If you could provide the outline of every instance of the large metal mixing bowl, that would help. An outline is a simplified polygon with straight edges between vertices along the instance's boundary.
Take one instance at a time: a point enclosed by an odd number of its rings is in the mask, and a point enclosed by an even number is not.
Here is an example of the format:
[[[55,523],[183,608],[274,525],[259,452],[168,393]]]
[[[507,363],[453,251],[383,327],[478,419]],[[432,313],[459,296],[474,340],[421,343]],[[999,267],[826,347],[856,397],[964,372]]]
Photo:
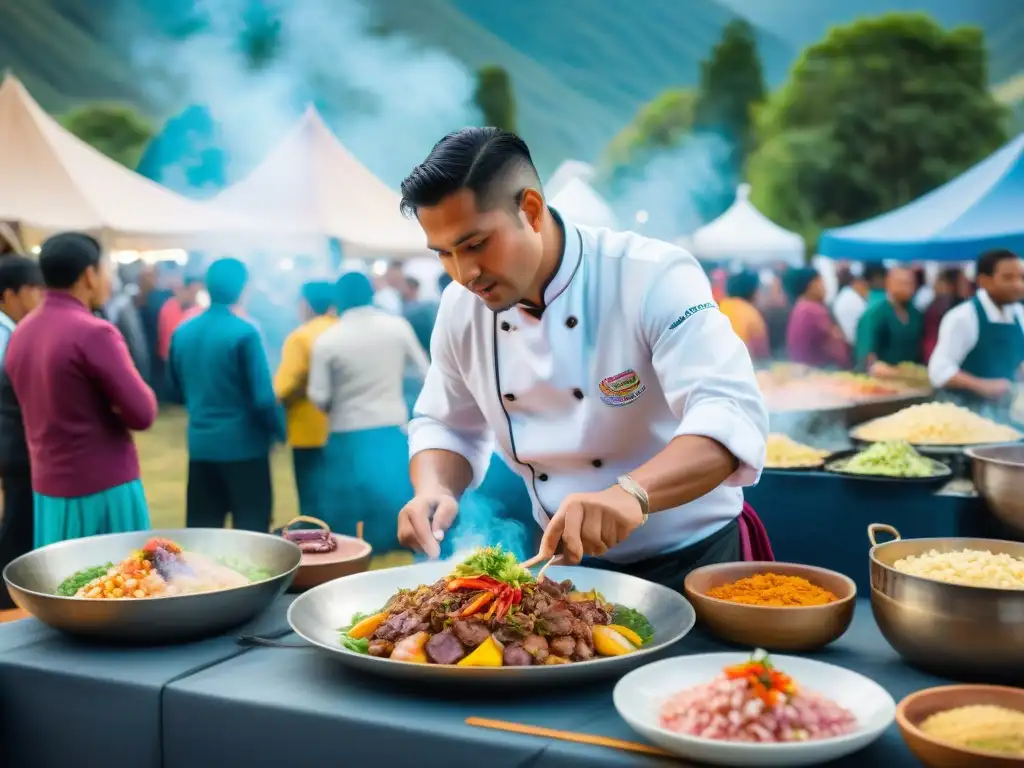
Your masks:
[[[423,564],[361,573],[335,580],[314,588],[298,597],[288,609],[288,622],[297,634],[323,652],[348,665],[366,672],[401,679],[439,684],[541,685],[617,676],[650,659],[652,654],[675,643],[692,629],[696,621],[694,609],[684,597],[671,589],[630,576],[593,568],[553,566],[545,573],[558,582],[570,578],[578,590],[600,592],[608,601],[638,610],[648,618],[654,629],[654,639],[641,649],[628,654],[569,664],[540,666],[467,667],[409,663],[355,653],[341,646],[338,628],[350,625],[354,614],[379,610],[397,591],[435,582],[452,572],[452,562],[433,562]]]
[[[96,639],[124,643],[172,643],[215,636],[255,618],[287,589],[299,564],[302,552],[296,545],[277,536],[229,529],[177,529],[114,534],[64,541],[35,550],[12,561],[2,573],[14,603],[55,629]],[[269,571],[271,577],[242,587],[205,593],[145,599],[101,600],[58,596],[53,594],[63,580],[80,570],[109,562],[119,562],[154,536],[171,539],[184,549],[247,567]]]
[[[1016,532],[1024,534],[1024,443],[985,446],[966,449],[964,454],[972,460],[974,485],[986,501],[993,515]]]
[[[999,589],[952,584],[903,573],[892,567],[897,560],[933,550],[944,553],[969,549],[1003,553],[1024,559],[1024,543],[987,539],[959,538],[928,538],[903,540],[892,526],[872,523],[867,532],[872,545],[870,556],[871,603],[874,616],[883,636],[895,650],[909,662],[955,679],[985,679],[1024,683],[1024,589]],[[895,540],[879,544],[876,535],[883,531],[895,536]]]

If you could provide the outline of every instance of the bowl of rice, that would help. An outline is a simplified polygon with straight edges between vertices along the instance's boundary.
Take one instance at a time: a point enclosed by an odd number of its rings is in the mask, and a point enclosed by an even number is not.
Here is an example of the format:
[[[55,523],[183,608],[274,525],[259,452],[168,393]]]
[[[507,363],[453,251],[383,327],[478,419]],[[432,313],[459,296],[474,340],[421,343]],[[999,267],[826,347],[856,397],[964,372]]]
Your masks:
[[[897,724],[909,748],[927,768],[999,768],[1024,765],[1024,689],[985,685],[953,685],[927,689],[908,696],[899,703],[896,714]]]
[[[755,654],[721,653],[674,657],[638,668],[620,679],[612,694],[617,711],[635,731],[657,745],[681,757],[715,765],[772,767],[816,765],[857,752],[876,740],[894,721],[896,705],[891,696],[873,680],[843,668],[798,657],[772,656],[758,650]]]
[[[1024,543],[991,539],[955,538],[902,539],[894,527],[873,523],[868,530],[872,611],[881,632],[889,644],[909,662],[943,676],[962,680],[1024,684]],[[879,544],[878,536],[884,531],[894,538]]]

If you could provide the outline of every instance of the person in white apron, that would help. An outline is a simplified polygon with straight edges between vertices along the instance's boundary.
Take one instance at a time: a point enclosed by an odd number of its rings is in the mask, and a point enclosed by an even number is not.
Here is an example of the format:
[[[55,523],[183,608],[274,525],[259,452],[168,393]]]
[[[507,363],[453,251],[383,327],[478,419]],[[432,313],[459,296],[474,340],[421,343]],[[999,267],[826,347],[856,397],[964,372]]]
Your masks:
[[[712,299],[710,283],[695,258],[676,246],[632,234],[572,225],[547,206],[528,148],[516,135],[493,128],[467,128],[445,137],[402,184],[403,210],[416,216],[446,270],[458,284],[443,295],[431,344],[431,364],[409,428],[410,473],[415,495],[398,516],[400,542],[437,557],[440,541],[458,514],[458,497],[483,479],[494,444],[528,486],[537,523],[545,530],[540,554],[550,556],[560,548],[565,561],[586,563],[633,574],[681,590],[684,574],[699,564],[771,556],[763,528],[743,501],[742,487],[756,482],[763,465],[768,416],[748,352]]]

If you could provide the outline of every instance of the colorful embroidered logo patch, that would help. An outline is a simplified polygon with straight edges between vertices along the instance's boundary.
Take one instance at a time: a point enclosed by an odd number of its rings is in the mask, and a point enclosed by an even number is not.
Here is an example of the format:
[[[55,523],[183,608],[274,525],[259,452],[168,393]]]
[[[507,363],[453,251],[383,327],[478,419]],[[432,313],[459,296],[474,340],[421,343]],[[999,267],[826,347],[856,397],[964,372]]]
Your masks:
[[[604,379],[599,384],[602,400],[607,404],[613,406],[621,406],[631,403],[642,395],[646,388],[641,382],[639,377],[633,369],[629,369],[621,373]]]

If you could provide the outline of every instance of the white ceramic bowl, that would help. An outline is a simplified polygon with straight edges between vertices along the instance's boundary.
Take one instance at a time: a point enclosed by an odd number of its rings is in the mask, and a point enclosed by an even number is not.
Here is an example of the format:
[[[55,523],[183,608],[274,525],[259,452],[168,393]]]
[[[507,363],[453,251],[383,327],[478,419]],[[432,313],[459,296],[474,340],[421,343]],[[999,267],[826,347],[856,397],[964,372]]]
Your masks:
[[[669,697],[683,690],[712,680],[727,666],[747,662],[751,655],[742,653],[717,653],[674,657],[641,667],[624,676],[615,687],[613,697],[618,713],[633,729],[653,743],[682,757],[707,763],[745,768],[757,766],[785,768],[818,764],[839,758],[864,748],[876,739],[894,722],[896,705],[892,697],[874,681],[849,670],[820,662],[789,656],[771,656],[774,665],[805,688],[828,698],[851,711],[860,725],[860,729],[849,735],[827,739],[785,744],[760,744],[720,741],[680,734],[659,726],[659,709]]]

